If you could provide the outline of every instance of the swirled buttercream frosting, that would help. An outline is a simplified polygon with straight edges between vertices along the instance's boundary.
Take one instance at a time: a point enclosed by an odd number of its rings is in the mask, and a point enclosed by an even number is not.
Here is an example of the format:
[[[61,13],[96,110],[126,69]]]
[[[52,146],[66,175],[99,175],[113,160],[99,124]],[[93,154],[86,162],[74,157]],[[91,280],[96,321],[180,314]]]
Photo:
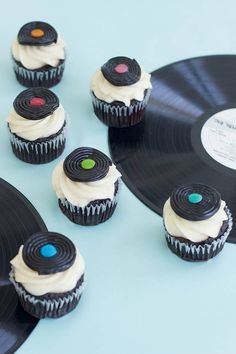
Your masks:
[[[12,45],[12,54],[14,59],[22,64],[26,69],[35,70],[43,67],[47,65],[53,67],[57,67],[61,60],[65,60],[65,42],[58,35],[57,41],[52,43],[48,45],[27,45],[19,43],[18,39],[15,39]]]
[[[44,295],[48,293],[63,293],[72,290],[76,285],[78,281],[84,273],[85,269],[85,264],[83,258],[80,253],[78,249],[76,249],[76,256],[73,265],[69,268],[64,271],[56,273],[43,275],[39,275],[38,272],[28,267],[24,261],[22,254],[23,252],[24,246],[22,245],[19,250],[18,254],[11,261],[12,266],[14,270],[14,274],[15,280],[21,284],[29,293],[33,295],[38,296]]]
[[[91,90],[94,95],[99,99],[107,103],[111,103],[117,101],[124,103],[126,106],[130,106],[132,100],[142,101],[144,98],[145,90],[150,89],[152,87],[150,79],[151,75],[142,70],[141,71],[140,79],[136,82],[132,84],[124,86],[118,86],[114,85],[105,78],[100,68],[95,74],[92,79],[91,84]]]
[[[14,110],[10,113],[7,119],[9,126],[10,131],[20,137],[29,141],[33,141],[42,138],[48,137],[52,135],[57,133],[63,126],[65,122],[65,112],[63,106],[60,104],[58,108],[54,112],[48,116],[42,119],[34,120],[27,119],[21,116]]]
[[[110,165],[107,174],[101,179],[93,181],[87,182],[79,182],[71,180],[65,173],[63,166],[65,161],[61,161],[56,167],[53,172],[52,179],[53,188],[55,191],[59,199],[66,199],[75,206],[84,207],[94,200],[104,199],[108,199],[112,200],[114,198],[115,188],[115,182],[122,176],[116,168],[114,164]],[[88,165],[92,164],[89,160]]]
[[[171,235],[175,237],[181,237],[196,243],[201,242],[206,240],[210,237],[215,239],[217,237],[224,221],[228,219],[225,209],[226,203],[221,200],[219,209],[214,215],[204,220],[196,221],[187,220],[176,214],[171,205],[169,197],[164,206],[163,213],[163,217],[166,230]]]

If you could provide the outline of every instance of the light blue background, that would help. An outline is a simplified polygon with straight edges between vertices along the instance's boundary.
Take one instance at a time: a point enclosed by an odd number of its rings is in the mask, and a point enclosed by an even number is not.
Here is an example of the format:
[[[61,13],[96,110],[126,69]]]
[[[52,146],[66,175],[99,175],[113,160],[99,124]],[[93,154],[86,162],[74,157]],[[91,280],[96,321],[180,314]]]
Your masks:
[[[1,118],[0,135],[0,175],[19,189],[35,205],[50,230],[59,231],[70,237],[80,249],[86,260],[87,268],[87,285],[80,304],[74,312],[59,320],[42,320],[17,353],[26,354],[57,353],[108,354],[233,354],[236,350],[236,270],[236,246],[228,244],[220,255],[211,261],[201,264],[190,264],[177,258],[167,249],[164,239],[161,218],[144,206],[124,185],[118,208],[112,219],[102,225],[89,228],[77,226],[68,221],[60,212],[51,185],[51,173],[58,161],[42,166],[27,165],[14,157],[10,149],[5,121],[14,98],[23,89],[15,80],[11,66],[9,47],[20,26],[31,20],[43,20],[52,24],[62,35],[67,43],[68,59],[64,79],[54,90],[61,100],[70,117],[70,131],[64,156],[77,146],[93,146],[108,153],[107,128],[96,119],[92,112],[89,90],[89,83],[91,76],[99,66],[112,56],[123,55],[134,57],[149,71],[178,60],[201,55],[236,53],[236,8],[235,1],[200,0],[196,1],[146,0],[141,2],[124,0],[108,1],[51,1],[47,0],[33,1],[2,1],[0,28],[0,114]]]

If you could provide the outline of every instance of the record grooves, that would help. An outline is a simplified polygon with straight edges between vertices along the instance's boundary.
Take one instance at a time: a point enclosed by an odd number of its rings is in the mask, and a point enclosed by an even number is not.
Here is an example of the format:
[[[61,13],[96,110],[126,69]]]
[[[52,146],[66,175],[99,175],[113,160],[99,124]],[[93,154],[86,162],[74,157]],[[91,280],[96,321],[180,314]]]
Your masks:
[[[216,55],[189,59],[174,63],[152,72],[153,91],[145,114],[145,119],[139,124],[133,127],[119,129],[109,128],[109,145],[112,158],[123,175],[123,180],[134,194],[149,207],[160,215],[165,201],[176,186],[181,184],[198,183],[207,184],[217,189],[221,193],[222,199],[226,201],[234,217],[236,209],[236,124],[232,124],[236,118],[236,106],[236,55]],[[236,243],[236,224],[227,241]],[[226,130],[215,128],[217,123],[224,124]],[[204,142],[202,133],[206,133]],[[230,116],[227,110],[231,110]]]
[[[25,312],[20,305],[13,286],[9,281],[10,261],[17,253],[20,245],[32,234],[39,231],[46,231],[47,229],[43,221],[31,203],[18,191],[4,180],[0,178],[0,263],[0,354],[6,354],[14,353],[27,338],[39,321]]]

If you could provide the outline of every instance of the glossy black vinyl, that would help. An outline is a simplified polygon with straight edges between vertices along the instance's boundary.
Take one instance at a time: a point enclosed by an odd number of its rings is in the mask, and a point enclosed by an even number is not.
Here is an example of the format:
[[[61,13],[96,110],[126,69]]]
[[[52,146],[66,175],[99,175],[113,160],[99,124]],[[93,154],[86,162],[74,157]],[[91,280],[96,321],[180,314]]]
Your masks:
[[[14,353],[17,349],[27,338],[39,321],[25,312],[20,305],[13,285],[9,282],[10,260],[16,255],[21,244],[32,234],[39,231],[47,231],[46,227],[43,221],[31,203],[18,191],[12,186],[2,179],[0,179],[0,354]]]
[[[118,129],[114,128],[109,128],[109,143],[111,155],[118,168],[122,172],[124,181],[133,193],[150,208],[161,215],[164,203],[175,187],[181,184],[198,183],[210,185],[219,191],[234,215],[236,215],[236,171],[220,164],[208,155],[202,145],[200,137],[201,128],[205,121],[213,114],[223,109],[236,107],[236,55],[214,55],[184,60],[164,67],[153,72],[152,77],[153,88],[143,121],[134,127]],[[229,242],[236,243],[236,228],[234,227],[228,239]]]

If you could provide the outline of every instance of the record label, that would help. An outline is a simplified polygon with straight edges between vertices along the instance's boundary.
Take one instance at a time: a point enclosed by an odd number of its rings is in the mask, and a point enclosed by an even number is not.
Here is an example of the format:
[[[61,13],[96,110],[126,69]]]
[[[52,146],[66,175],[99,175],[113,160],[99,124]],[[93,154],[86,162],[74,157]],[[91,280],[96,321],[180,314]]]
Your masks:
[[[208,119],[203,126],[201,132],[201,141],[207,153],[215,160],[219,163],[229,168],[236,170],[236,142],[235,138],[236,128],[236,107],[231,109],[223,110],[218,112]]]

